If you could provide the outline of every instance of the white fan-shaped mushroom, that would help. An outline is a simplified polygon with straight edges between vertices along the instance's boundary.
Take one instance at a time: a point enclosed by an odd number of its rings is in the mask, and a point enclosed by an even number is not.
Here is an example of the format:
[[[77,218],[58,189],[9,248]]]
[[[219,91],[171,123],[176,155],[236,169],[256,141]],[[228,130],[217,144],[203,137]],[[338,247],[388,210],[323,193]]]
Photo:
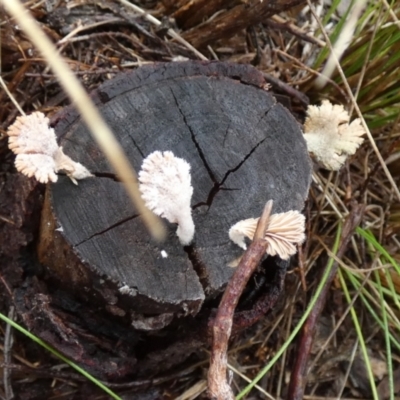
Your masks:
[[[232,241],[240,247],[246,250],[247,248],[245,241],[245,237],[246,237],[252,240],[254,236],[256,228],[259,218],[252,218],[248,219],[242,220],[232,226],[229,231],[229,236]]]
[[[82,179],[93,176],[82,164],[75,162],[63,153],[62,148],[57,145],[56,136],[54,130],[49,127],[49,120],[42,112],[35,112],[27,116],[20,116],[16,120],[8,129],[9,143],[9,148],[17,155],[15,163],[17,170],[29,177],[35,176],[37,180],[43,183],[52,182],[56,182],[58,178],[56,174],[59,170],[64,170],[71,180],[76,184],[76,179]]]
[[[7,133],[9,137],[9,148],[16,154],[44,154],[53,157],[53,154],[57,151],[58,147],[55,134],[53,129],[49,127],[49,120],[42,112],[35,112],[29,115],[17,117],[16,121],[9,127]]]
[[[265,234],[265,240],[268,242],[267,253],[272,256],[278,255],[281,259],[287,259],[297,251],[296,246],[304,241],[305,237],[305,217],[297,211],[292,210],[284,213],[271,214]],[[246,245],[244,239],[246,237],[253,240],[259,218],[252,218],[240,221],[231,227],[229,231],[229,236],[232,241],[244,249],[246,249]]]
[[[363,141],[362,135],[366,133],[361,124],[360,119],[355,119],[350,125],[349,122],[350,117],[342,105],[333,105],[327,100],[323,100],[320,106],[309,106],[307,110],[308,115],[304,124],[304,135],[309,152],[313,153],[318,162],[325,168],[331,170],[339,170],[349,155],[353,155]]]
[[[144,159],[139,176],[139,188],[146,206],[157,215],[167,219],[169,222],[178,224],[177,235],[180,241],[183,245],[187,245],[192,241],[195,229],[192,217],[190,204],[193,191],[191,184],[190,166],[188,162],[175,156],[171,151],[160,152],[156,150]]]
[[[42,154],[18,154],[15,160],[15,165],[17,170],[25,175],[29,177],[35,176],[38,181],[42,183],[52,182],[56,182],[58,178],[54,171],[56,170],[54,159],[48,155]]]

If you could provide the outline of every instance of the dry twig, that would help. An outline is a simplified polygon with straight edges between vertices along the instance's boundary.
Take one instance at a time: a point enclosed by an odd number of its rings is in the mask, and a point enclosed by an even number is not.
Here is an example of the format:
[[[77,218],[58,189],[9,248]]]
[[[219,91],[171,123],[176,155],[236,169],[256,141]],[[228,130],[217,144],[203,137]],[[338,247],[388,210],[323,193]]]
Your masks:
[[[228,284],[220,303],[213,327],[213,341],[209,372],[208,373],[208,384],[209,394],[212,399],[225,400],[234,399],[233,393],[226,379],[227,367],[227,358],[228,342],[230,337],[234,312],[241,294],[260,261],[265,254],[268,244],[264,237],[272,207],[272,201],[268,201],[260,218],[257,226],[253,241],[243,256],[234,274]]]

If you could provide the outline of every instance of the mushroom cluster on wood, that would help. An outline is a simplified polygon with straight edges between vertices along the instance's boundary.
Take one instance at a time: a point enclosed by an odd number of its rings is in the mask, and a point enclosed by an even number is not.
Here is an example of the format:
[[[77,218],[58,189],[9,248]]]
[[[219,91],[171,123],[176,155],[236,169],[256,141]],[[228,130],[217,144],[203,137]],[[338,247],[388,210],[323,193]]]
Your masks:
[[[143,198],[147,207],[157,215],[167,219],[169,222],[178,224],[177,235],[182,245],[188,245],[193,239],[195,228],[192,217],[191,202],[193,191],[191,184],[190,165],[184,160],[174,156],[173,152],[167,151],[163,153],[156,151],[145,158],[139,173],[140,189]]]
[[[52,182],[57,182],[58,176],[55,174],[62,169],[76,185],[78,180],[83,179],[93,176],[82,164],[74,161],[63,152],[63,148],[58,146],[55,133],[53,129],[49,127],[49,120],[42,112],[33,112],[33,114],[20,116],[16,120],[9,128],[7,132],[9,139],[9,147],[17,156],[15,161],[15,165],[18,171],[29,177],[35,176],[38,181],[43,183]]]
[[[297,249],[296,245],[301,244],[305,239],[305,217],[298,210],[291,210],[283,213],[272,214],[269,219],[265,235],[265,239],[268,243],[267,254],[274,256],[278,255],[282,259],[287,260],[292,255],[296,253]],[[233,242],[244,249],[247,249],[244,239],[246,237],[253,240],[259,218],[250,218],[238,222],[229,229],[229,236]]]
[[[196,234],[190,246],[183,246],[176,234],[176,224],[168,223],[169,235],[164,243],[156,243],[152,241],[119,181],[78,115],[72,108],[64,110],[53,122],[60,143],[73,158],[85,164],[97,177],[82,181],[77,188],[62,177],[47,188],[39,248],[40,260],[52,274],[82,297],[104,305],[112,314],[124,316],[130,312],[153,316],[171,313],[184,315],[197,313],[207,296],[214,296],[221,291],[232,274],[231,262],[244,252],[229,239],[228,231],[236,222],[259,214],[266,200],[274,199],[274,213],[302,209],[310,185],[311,164],[305,142],[299,125],[286,108],[276,103],[274,97],[267,92],[262,74],[251,66],[212,62],[189,62],[147,66],[119,76],[103,85],[92,95],[103,116],[114,132],[136,170],[140,170],[143,160],[153,152],[171,152],[190,163],[193,194],[191,205]]]

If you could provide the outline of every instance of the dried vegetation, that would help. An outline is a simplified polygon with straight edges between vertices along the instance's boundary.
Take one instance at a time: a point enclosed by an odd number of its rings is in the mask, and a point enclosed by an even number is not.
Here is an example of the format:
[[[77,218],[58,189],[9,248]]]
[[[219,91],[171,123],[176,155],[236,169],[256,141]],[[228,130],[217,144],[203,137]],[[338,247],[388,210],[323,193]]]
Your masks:
[[[341,59],[341,65],[357,102],[372,132],[373,139],[394,180],[389,180],[376,153],[367,140],[339,172],[329,172],[316,169],[305,213],[307,218],[307,239],[286,280],[286,287],[278,306],[265,320],[235,339],[231,346],[228,363],[233,373],[232,387],[238,394],[282,348],[305,311],[327,265],[334,259],[337,270],[326,293],[325,306],[315,325],[316,335],[309,355],[305,399],[336,398],[373,398],[388,399],[400,392],[400,288],[399,249],[400,211],[397,185],[400,177],[399,106],[400,102],[399,83],[400,9],[398,2],[366,1]],[[327,58],[326,37],[322,35],[308,5],[302,1],[276,1],[279,16],[263,2],[193,1],[140,1],[140,9],[123,0],[33,1],[25,3],[88,91],[120,72],[157,61],[177,61],[187,59],[214,59],[252,64],[262,71],[280,100],[303,122],[308,101],[314,104],[324,99],[342,103],[352,114],[353,108],[340,74],[335,71],[322,89],[313,86]],[[67,398],[108,398],[75,372],[65,370],[27,339],[16,334],[12,349],[11,330],[1,327],[2,398],[12,399],[12,391],[24,398]],[[15,23],[1,10],[1,78],[16,101],[27,113],[38,109],[50,116],[69,102],[46,62]],[[1,106],[0,111],[0,242],[10,243],[4,232],[14,226],[13,246],[1,250],[2,274],[16,262],[12,250],[34,238],[20,225],[18,212],[23,213],[23,208],[12,211],[7,201],[7,183],[9,174],[13,173],[13,156],[7,148],[6,129],[20,113],[5,91],[0,89]],[[181,399],[205,398],[207,355],[199,355],[199,363],[176,373],[146,381],[108,386],[117,393],[135,398],[134,389],[146,388],[149,398]],[[267,370],[252,390],[253,398],[296,398],[293,392],[302,385],[289,377],[303,350],[292,344]],[[339,38],[353,2],[316,2],[316,10],[333,42]],[[361,221],[337,260],[331,257],[335,238],[343,221],[358,212]],[[2,313],[12,316],[9,299],[12,291],[0,275]],[[294,7],[285,12],[285,3]],[[41,188],[35,195],[40,198]]]

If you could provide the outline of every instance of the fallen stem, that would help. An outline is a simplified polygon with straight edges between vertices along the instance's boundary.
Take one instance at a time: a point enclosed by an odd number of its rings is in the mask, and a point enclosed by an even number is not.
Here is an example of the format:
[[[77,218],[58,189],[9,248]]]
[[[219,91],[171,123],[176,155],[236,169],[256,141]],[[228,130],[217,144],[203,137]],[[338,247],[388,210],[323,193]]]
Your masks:
[[[254,237],[253,241],[243,256],[234,274],[230,280],[222,297],[212,329],[213,335],[213,341],[208,378],[208,385],[209,395],[211,399],[224,400],[233,400],[234,396],[231,388],[227,380],[227,357],[228,343],[232,329],[234,312],[240,297],[248,281],[257,267],[263,256],[265,255],[268,244],[264,237],[272,207],[272,199],[267,203],[259,220]]]

